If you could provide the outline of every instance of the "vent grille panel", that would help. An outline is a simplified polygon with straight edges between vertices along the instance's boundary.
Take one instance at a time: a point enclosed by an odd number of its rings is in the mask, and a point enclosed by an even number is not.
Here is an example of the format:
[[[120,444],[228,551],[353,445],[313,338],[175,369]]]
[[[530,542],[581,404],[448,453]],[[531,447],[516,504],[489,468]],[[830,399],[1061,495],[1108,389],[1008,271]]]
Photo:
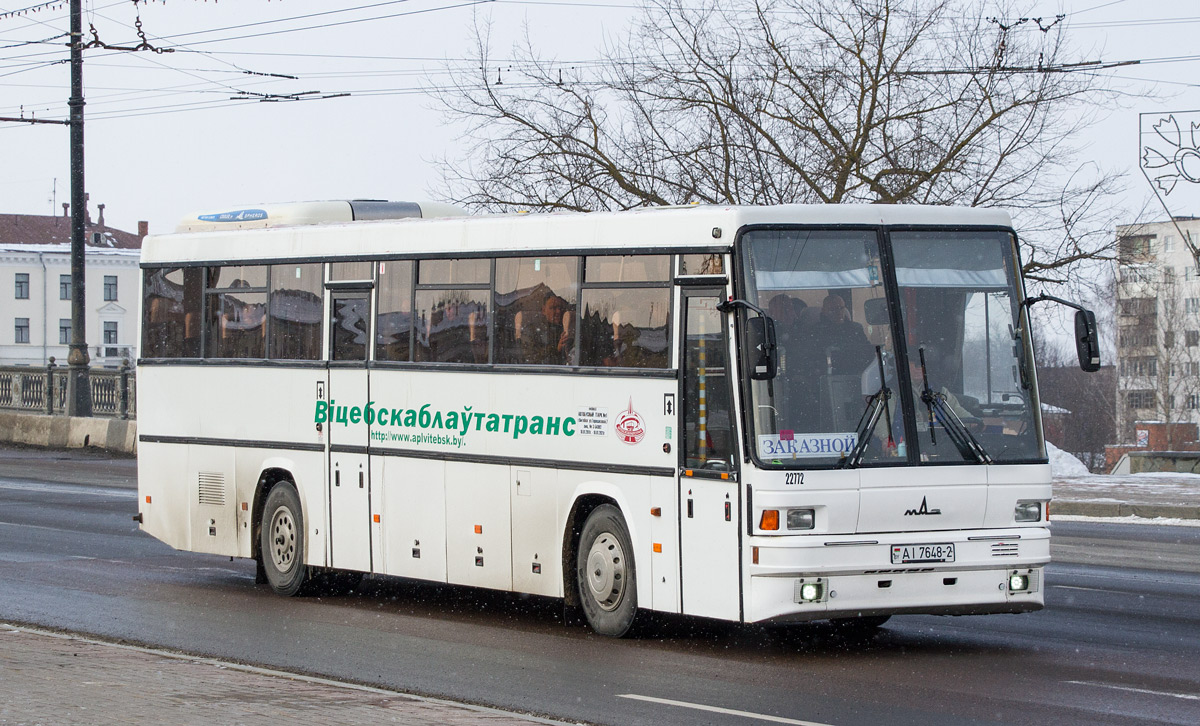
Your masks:
[[[198,472],[198,504],[205,505],[224,506],[226,502],[225,493],[225,478],[223,473],[215,472]]]
[[[996,542],[991,545],[991,553],[993,557],[1015,557],[1019,555],[1019,543],[1015,542]]]

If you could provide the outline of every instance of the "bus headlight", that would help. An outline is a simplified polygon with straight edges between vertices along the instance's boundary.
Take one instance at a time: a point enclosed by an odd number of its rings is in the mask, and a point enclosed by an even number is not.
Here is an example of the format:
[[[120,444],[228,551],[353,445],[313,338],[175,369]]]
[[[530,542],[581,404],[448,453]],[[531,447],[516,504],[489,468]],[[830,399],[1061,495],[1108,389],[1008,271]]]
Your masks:
[[[1014,573],[1009,576],[1008,587],[1010,592],[1021,592],[1029,589],[1029,576],[1025,574]]]
[[[1037,500],[1022,500],[1017,502],[1014,512],[1014,520],[1017,522],[1036,522],[1041,521],[1042,506],[1042,502]]]
[[[806,530],[813,529],[815,524],[815,510],[810,508],[808,509],[791,509],[787,510],[787,528],[790,530]]]

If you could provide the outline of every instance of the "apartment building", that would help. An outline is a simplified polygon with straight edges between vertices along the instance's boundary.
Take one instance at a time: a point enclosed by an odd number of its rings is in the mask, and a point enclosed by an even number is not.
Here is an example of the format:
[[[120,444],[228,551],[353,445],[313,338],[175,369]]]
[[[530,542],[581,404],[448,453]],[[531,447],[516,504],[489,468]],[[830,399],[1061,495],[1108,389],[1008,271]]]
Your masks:
[[[71,337],[71,312],[70,219],[64,204],[64,216],[0,214],[0,365],[44,365],[50,356],[65,366]],[[140,223],[137,235],[105,226],[102,205],[98,205],[101,213],[95,224],[88,218],[85,262],[86,330],[92,366],[116,367],[123,359],[136,360],[140,278],[138,267],[141,241],[147,231],[145,223]]]
[[[1118,226],[1118,271],[1116,287],[1117,319],[1117,377],[1116,420],[1119,443],[1136,444],[1139,422],[1179,423],[1200,422],[1200,271],[1192,245],[1200,245],[1200,218],[1178,217],[1171,220]],[[1167,440],[1163,445],[1169,448],[1185,443]]]

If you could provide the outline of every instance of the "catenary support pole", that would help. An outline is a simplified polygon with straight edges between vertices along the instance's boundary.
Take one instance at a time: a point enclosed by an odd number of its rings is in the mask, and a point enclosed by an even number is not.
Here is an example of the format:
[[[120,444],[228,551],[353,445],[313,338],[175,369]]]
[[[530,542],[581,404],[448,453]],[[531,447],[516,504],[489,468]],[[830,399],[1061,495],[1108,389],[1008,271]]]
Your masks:
[[[84,108],[82,69],[83,61],[82,0],[70,0],[71,23],[70,42],[71,95],[69,99],[70,121],[71,211],[71,321],[71,339],[69,344],[66,413],[72,416],[91,416],[92,410],[89,377],[89,357],[86,339],[85,268],[85,239],[86,205],[84,163]]]

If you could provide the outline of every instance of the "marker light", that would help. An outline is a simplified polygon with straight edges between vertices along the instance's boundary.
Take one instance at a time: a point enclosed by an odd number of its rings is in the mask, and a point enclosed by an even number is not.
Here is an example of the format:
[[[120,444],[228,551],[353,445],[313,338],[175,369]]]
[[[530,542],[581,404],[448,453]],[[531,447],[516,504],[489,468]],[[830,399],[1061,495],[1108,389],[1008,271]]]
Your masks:
[[[1035,500],[1021,500],[1016,503],[1014,514],[1014,520],[1017,522],[1036,522],[1041,521],[1042,502]]]
[[[787,512],[787,528],[790,530],[808,530],[814,528],[815,518],[815,509],[789,509]]]
[[[759,529],[766,531],[777,531],[779,528],[779,510],[763,510],[760,520]]]
[[[800,600],[808,602],[812,602],[820,600],[821,596],[822,588],[819,583],[803,583],[800,589]]]
[[[1008,583],[1010,592],[1018,592],[1027,590],[1029,586],[1029,579],[1028,575],[1015,573],[1010,575]]]

